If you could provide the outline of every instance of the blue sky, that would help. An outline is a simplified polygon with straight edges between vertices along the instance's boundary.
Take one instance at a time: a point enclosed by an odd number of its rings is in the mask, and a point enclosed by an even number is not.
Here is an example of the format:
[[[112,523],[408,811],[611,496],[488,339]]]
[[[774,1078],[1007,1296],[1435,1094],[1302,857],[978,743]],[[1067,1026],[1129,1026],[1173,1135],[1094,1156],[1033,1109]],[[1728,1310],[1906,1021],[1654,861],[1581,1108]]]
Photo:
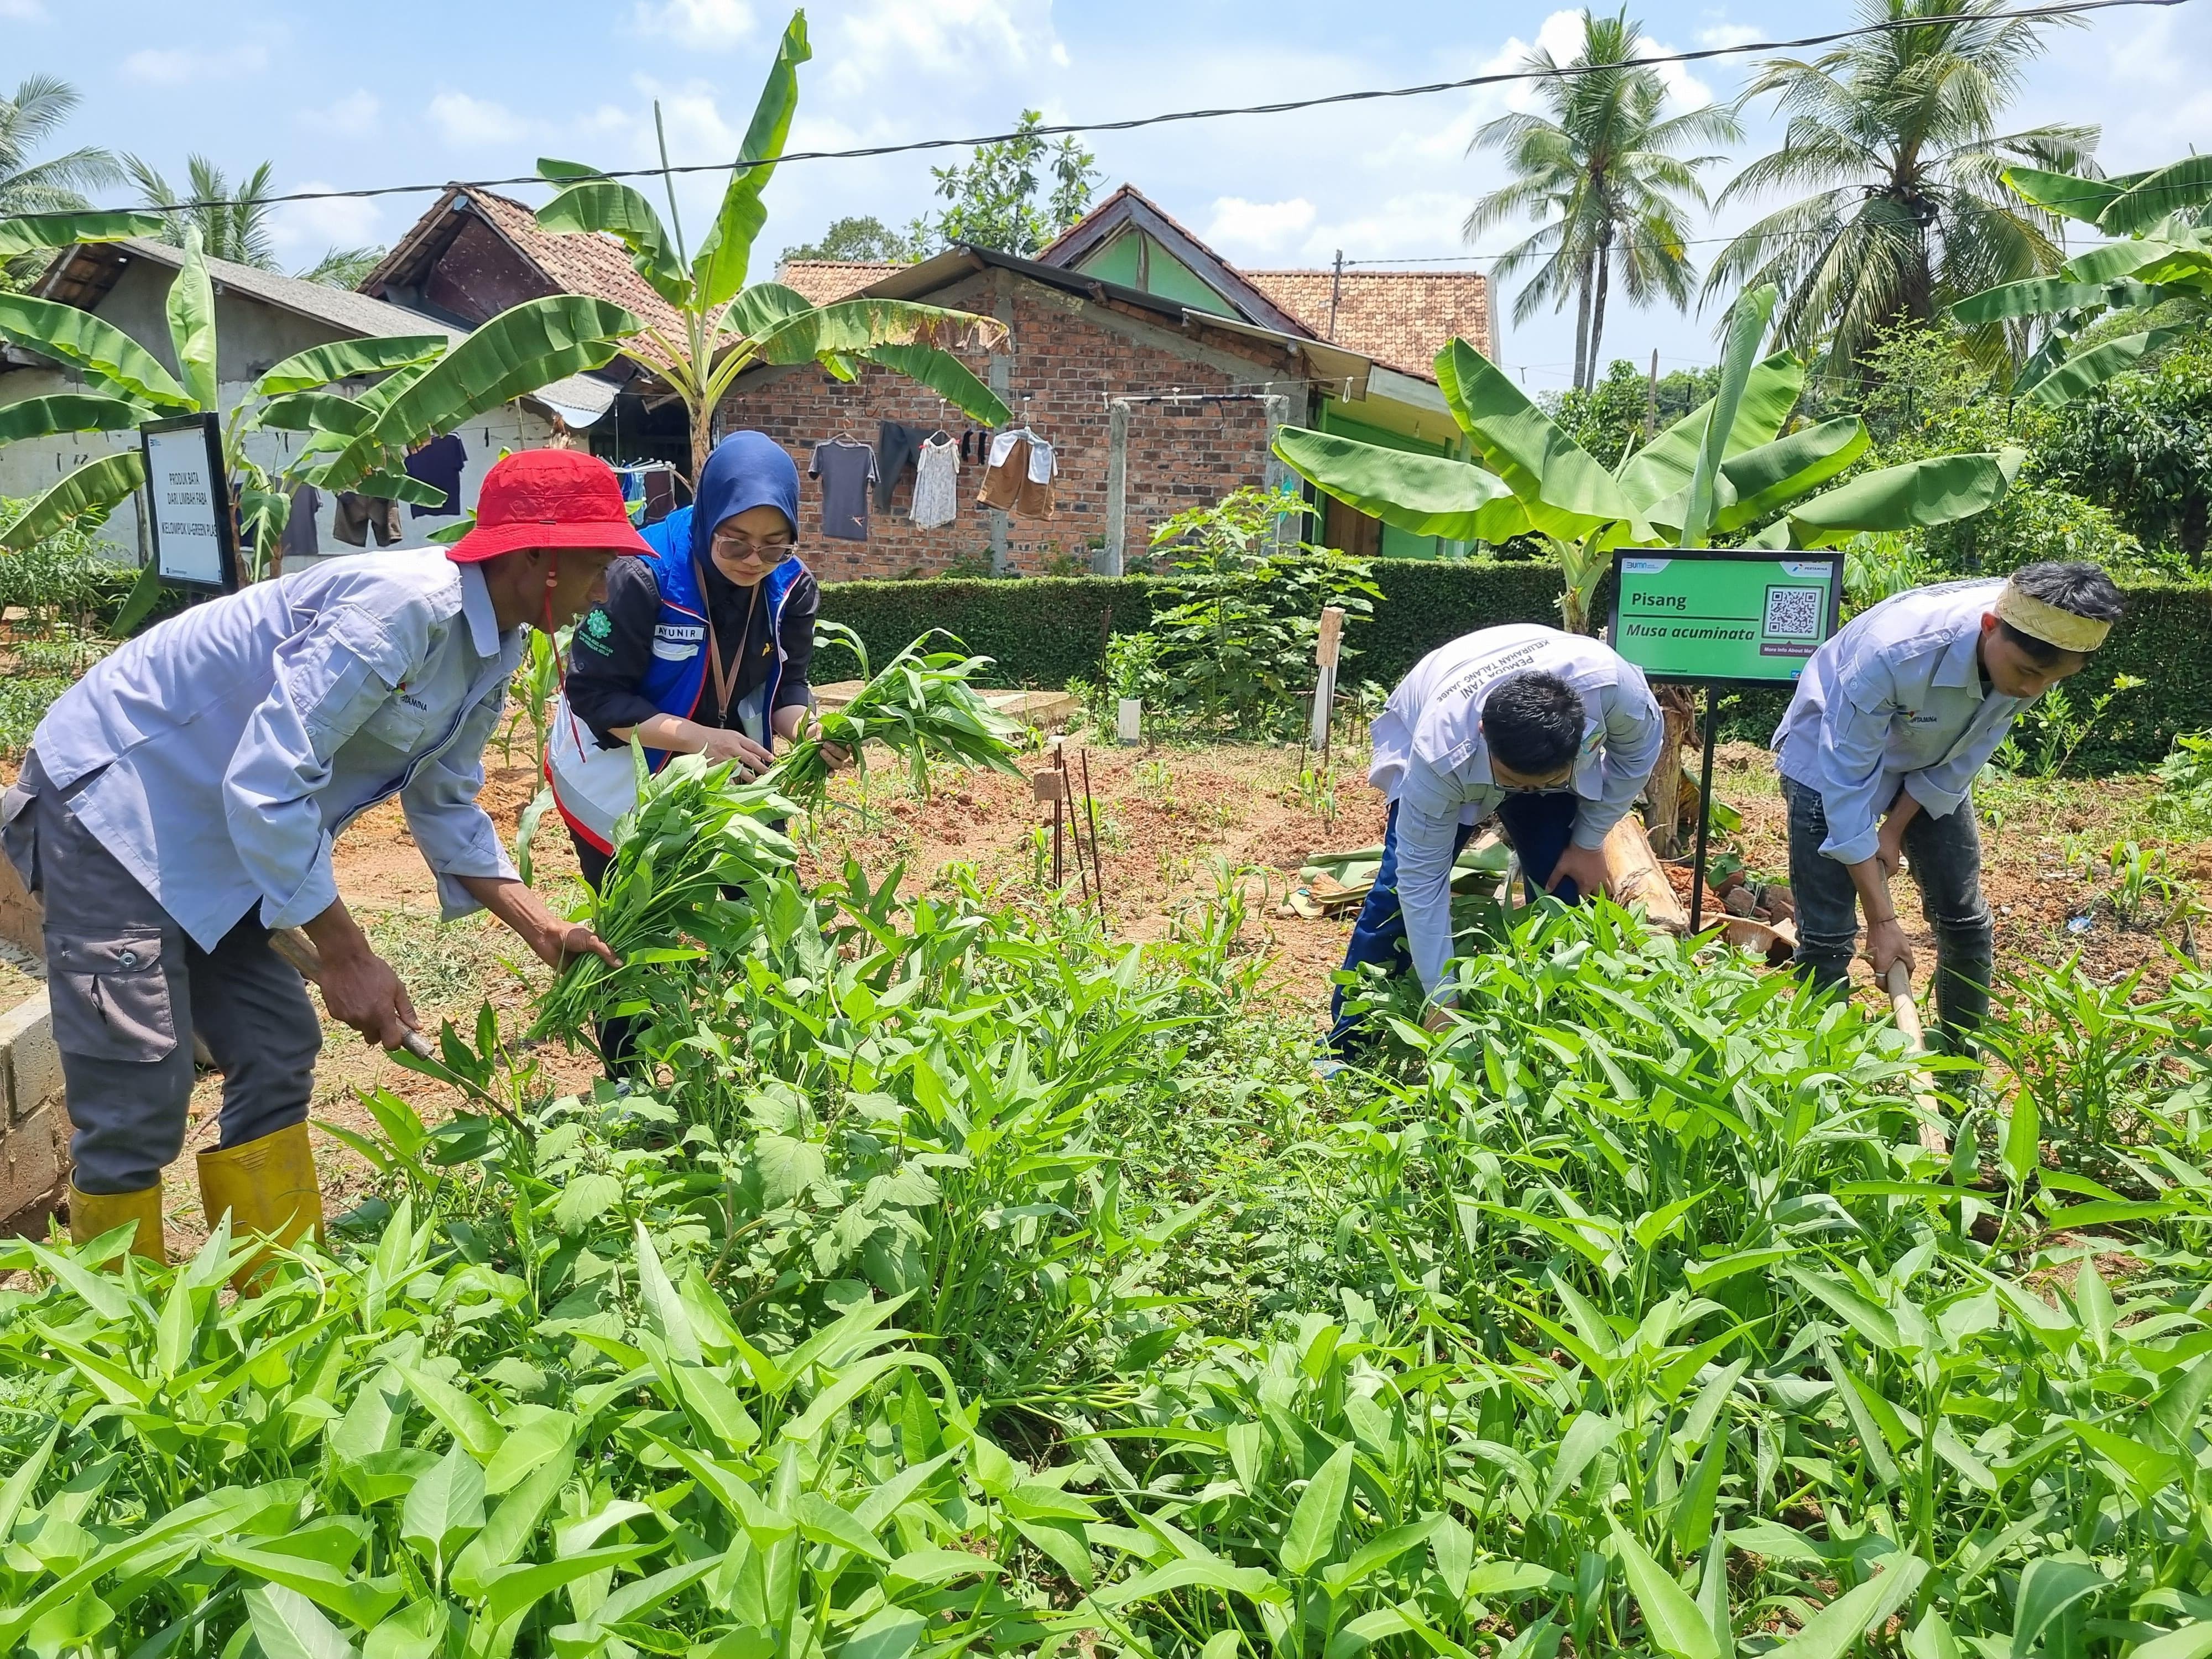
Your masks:
[[[733,156],[786,9],[760,0],[603,0],[602,3],[391,0],[375,9],[102,0],[97,37],[113,45],[95,61],[82,0],[0,0],[0,81],[37,69],[64,75],[85,94],[69,138],[139,153],[175,179],[194,149],[240,174],[266,156],[282,188],[346,187],[524,174],[542,153],[618,167],[652,160],[652,101],[661,100],[674,161],[711,161]],[[814,45],[792,147],[823,149],[999,130],[1024,105],[1057,119],[1100,118],[1446,79],[1512,67],[1534,41],[1571,52],[1575,15],[1530,0],[1486,6],[1320,4],[1297,1],[836,0],[808,9]],[[1516,240],[1498,233],[1468,250],[1458,227],[1474,196],[1499,181],[1494,161],[1463,153],[1476,126],[1527,93],[1492,89],[1095,137],[1106,187],[1130,180],[1234,261],[1256,266],[1326,264],[1335,250],[1366,261],[1492,252]],[[2054,37],[2016,107],[2017,125],[2061,119],[2100,123],[2110,170],[2150,165],[2212,142],[2212,4],[2107,12]],[[928,166],[941,155],[788,165],[773,183],[763,260],[850,212],[901,223],[928,206]],[[1810,33],[1853,21],[1845,0],[1650,0],[1635,11],[1662,50]],[[301,265],[331,245],[389,241],[431,198],[301,204],[283,212],[281,254]],[[1709,360],[1711,317],[1614,310],[1604,353],[1667,366]],[[1504,329],[1500,356],[1534,392],[1565,383],[1572,316],[1546,316]],[[1679,100],[1731,97],[1748,68],[1743,58],[1668,72]],[[681,191],[686,214],[704,218],[718,186],[696,179]],[[1752,143],[1764,149],[1774,129],[1754,115]],[[1741,212],[1706,223],[1706,237],[1744,221]]]

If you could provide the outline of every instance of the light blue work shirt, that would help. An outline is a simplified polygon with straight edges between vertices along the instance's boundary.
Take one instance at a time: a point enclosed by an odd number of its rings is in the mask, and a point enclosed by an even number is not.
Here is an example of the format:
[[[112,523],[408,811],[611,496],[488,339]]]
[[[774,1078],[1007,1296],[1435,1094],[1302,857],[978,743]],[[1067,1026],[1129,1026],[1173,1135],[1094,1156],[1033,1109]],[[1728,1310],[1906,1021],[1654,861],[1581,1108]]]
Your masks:
[[[1396,805],[1397,886],[1411,957],[1425,989],[1434,990],[1451,955],[1449,884],[1456,827],[1490,817],[1508,792],[1495,783],[1480,722],[1489,690],[1507,676],[1529,670],[1556,674],[1575,690],[1583,703],[1583,734],[1570,786],[1581,799],[1571,838],[1573,845],[1595,850],[1632,805],[1661,755],[1664,721],[1642,672],[1600,641],[1535,624],[1508,624],[1470,633],[1425,656],[1395,690],[1373,725],[1370,782]],[[1540,884],[1550,872],[1534,872]]]
[[[35,731],[32,746],[57,789],[86,780],[70,809],[202,948],[210,950],[255,906],[270,927],[304,923],[338,898],[331,862],[334,837],[362,811],[398,793],[412,836],[434,875],[447,919],[478,908],[454,878],[514,875],[491,819],[478,804],[483,747],[495,731],[523,643],[521,629],[501,634],[481,569],[429,549],[349,556],[193,607],[120,647],[56,702]]]
[[[1820,853],[1848,866],[1875,856],[1880,820],[1904,788],[1933,817],[1947,817],[1966,799],[1973,778],[2032,701],[1984,690],[1978,650],[1984,616],[1993,612],[2004,581],[1978,579],[1917,589],[1885,600],[1857,616],[1811,657],[1773,740],[1782,775],[1820,793],[1829,830]]]

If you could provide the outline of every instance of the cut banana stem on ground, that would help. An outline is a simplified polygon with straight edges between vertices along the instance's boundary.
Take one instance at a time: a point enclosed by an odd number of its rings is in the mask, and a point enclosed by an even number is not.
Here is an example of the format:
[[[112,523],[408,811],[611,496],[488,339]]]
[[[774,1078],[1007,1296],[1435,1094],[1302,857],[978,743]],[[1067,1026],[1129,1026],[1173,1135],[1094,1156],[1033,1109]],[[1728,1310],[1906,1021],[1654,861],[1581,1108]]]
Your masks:
[[[1928,1052],[1923,1026],[1908,971],[1901,962],[1891,963],[1883,983],[1892,1002],[1893,1018],[1917,1054]],[[1937,1125],[1941,1119],[1941,1109],[1929,1073],[1923,1067],[1915,1066],[1911,1076],[1916,1105],[1923,1115],[1919,1125],[1920,1143],[1929,1151],[1948,1155],[1949,1143]]]

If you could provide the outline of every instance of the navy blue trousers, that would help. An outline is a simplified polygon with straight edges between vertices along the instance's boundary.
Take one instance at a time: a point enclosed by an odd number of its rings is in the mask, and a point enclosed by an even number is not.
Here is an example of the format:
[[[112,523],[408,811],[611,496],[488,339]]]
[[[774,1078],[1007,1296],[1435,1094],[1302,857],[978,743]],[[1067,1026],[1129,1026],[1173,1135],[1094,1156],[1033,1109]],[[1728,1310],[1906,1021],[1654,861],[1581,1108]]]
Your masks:
[[[1521,859],[1526,892],[1533,902],[1570,842],[1580,799],[1569,791],[1506,795],[1496,812],[1504,836]],[[1409,971],[1412,964],[1406,944],[1406,926],[1397,890],[1396,805],[1394,801],[1388,811],[1382,861],[1375,882],[1357,917],[1343,966],[1347,971],[1373,963],[1396,975]],[[1343,1053],[1359,1022],[1344,1015],[1346,986],[1336,987],[1331,1006],[1333,1025],[1326,1045],[1332,1053]],[[1553,896],[1567,904],[1578,902],[1577,885],[1570,878]],[[1458,825],[1454,843],[1455,858],[1472,835],[1474,825]]]

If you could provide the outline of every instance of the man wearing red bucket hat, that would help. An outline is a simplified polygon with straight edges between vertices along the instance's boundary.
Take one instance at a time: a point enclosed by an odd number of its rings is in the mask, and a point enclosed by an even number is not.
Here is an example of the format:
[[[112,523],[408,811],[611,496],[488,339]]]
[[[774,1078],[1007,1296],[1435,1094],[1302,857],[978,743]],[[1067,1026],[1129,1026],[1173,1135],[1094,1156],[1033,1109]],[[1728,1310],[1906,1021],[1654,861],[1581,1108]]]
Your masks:
[[[163,1253],[161,1170],[183,1147],[197,1033],[225,1074],[219,1146],[198,1158],[206,1218],[289,1243],[323,1219],[305,1122],[321,1030],[299,973],[271,948],[271,930],[297,926],[317,946],[323,1000],[332,1016],[391,1049],[417,1024],[405,987],[373,949],[336,890],[332,839],[362,811],[395,794],[437,884],[446,919],[488,908],[550,965],[583,951],[613,957],[590,930],[556,917],[518,878],[478,801],[483,746],[495,729],[528,624],[555,629],[598,602],[611,559],[647,550],[627,519],[617,477],[603,462],[572,451],[537,451],[506,457],[484,478],[476,527],[449,550],[397,550],[345,557],[189,609],[106,657],[50,708],[0,809],[0,845],[44,904],[49,996],[73,1126],[70,1231],[80,1243],[135,1221],[133,1250],[158,1261]]]

